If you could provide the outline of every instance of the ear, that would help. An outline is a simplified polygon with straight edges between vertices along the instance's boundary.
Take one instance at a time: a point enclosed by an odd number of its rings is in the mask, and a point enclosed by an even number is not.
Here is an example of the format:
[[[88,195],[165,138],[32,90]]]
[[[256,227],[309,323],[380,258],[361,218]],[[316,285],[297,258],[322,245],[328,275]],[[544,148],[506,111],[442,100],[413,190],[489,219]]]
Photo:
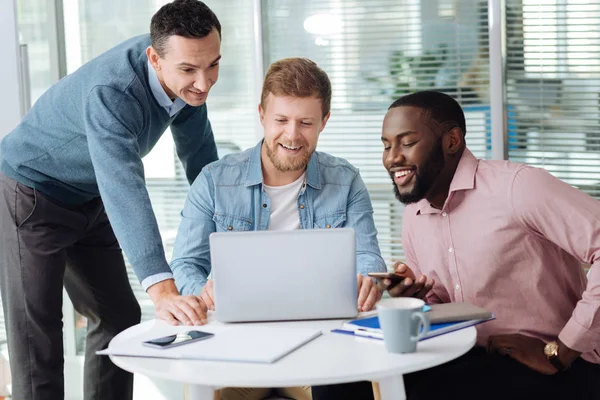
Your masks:
[[[161,69],[159,61],[160,57],[156,51],[152,46],[149,46],[146,50],[146,54],[149,61],[156,71],[158,71]]]
[[[445,133],[445,147],[448,154],[452,155],[456,154],[460,152],[464,146],[464,135],[462,131],[459,127],[456,127]]]
[[[328,121],[331,114],[331,112],[328,112],[323,119],[322,124],[319,130],[319,132],[320,134],[325,127]]]
[[[259,102],[258,107],[259,117],[261,125],[264,127],[264,120],[265,116],[264,113],[264,109],[263,109],[261,104]]]

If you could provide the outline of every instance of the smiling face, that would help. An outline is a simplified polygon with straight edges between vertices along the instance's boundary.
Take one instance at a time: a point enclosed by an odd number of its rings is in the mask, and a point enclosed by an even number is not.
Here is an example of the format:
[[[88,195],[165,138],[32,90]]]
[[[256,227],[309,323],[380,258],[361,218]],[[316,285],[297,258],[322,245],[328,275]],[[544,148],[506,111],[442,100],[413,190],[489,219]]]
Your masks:
[[[424,113],[422,109],[410,106],[400,106],[389,110],[384,120],[382,132],[382,141],[384,146],[383,163],[394,184],[394,191],[398,200],[405,204],[415,203],[431,195],[445,166],[445,160],[442,136],[436,133],[430,124],[425,123]]]
[[[291,173],[289,177],[292,183],[294,177],[298,178],[306,168],[312,154],[316,148],[319,135],[326,125],[329,115],[322,116],[321,100],[315,96],[309,97],[276,96],[269,92],[263,107],[259,105],[260,120],[264,130],[264,140],[262,150],[262,162],[266,173],[278,171],[280,173]]]
[[[165,47],[165,51],[162,58],[152,46],[147,49],[148,58],[155,70],[162,87],[171,99],[178,97],[191,106],[199,106],[205,103],[209,91],[217,81],[219,72],[220,48],[221,43],[218,31],[214,28],[209,35],[201,38],[187,38],[175,35],[169,37]]]

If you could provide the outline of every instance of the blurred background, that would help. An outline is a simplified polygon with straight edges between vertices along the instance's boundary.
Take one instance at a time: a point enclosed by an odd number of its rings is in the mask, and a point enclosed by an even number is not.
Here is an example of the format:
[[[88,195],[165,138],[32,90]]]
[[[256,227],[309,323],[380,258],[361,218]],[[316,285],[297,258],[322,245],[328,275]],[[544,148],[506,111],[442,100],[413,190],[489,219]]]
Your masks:
[[[556,176],[600,199],[600,1],[566,0],[237,0],[206,0],[222,23],[222,57],[219,81],[206,101],[220,156],[255,145],[262,136],[257,109],[264,72],[270,63],[284,57],[301,56],[315,60],[329,75],[333,85],[332,118],[320,137],[318,149],[345,158],[358,167],[372,197],[380,246],[388,267],[403,257],[400,239],[402,207],[394,198],[391,182],[382,165],[381,124],[387,108],[397,97],[420,89],[440,90],[452,95],[463,105],[467,120],[467,144],[478,158],[504,158],[546,168]],[[148,32],[150,18],[166,0],[5,0],[0,7],[11,19],[13,8],[24,74],[21,81],[22,113],[54,82],[128,37]],[[170,135],[164,135],[155,150],[144,160],[148,185],[169,260],[188,186]],[[86,320],[74,311],[65,295],[64,320],[67,399],[79,399],[82,385],[82,356],[85,343]],[[136,376],[136,399],[182,398],[183,387]],[[4,324],[1,320],[0,396],[10,395],[10,376],[6,360]],[[130,281],[141,304],[144,319],[153,318],[153,306],[130,268]]]

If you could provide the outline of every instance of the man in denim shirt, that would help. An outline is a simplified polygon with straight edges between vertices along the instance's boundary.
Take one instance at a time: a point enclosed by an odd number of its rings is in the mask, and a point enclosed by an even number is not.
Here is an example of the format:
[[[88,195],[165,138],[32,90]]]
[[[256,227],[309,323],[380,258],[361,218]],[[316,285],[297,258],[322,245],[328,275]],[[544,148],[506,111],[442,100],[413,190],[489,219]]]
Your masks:
[[[358,307],[360,311],[371,310],[381,294],[366,273],[386,270],[377,242],[371,200],[357,169],[345,160],[315,150],[320,132],[324,129],[330,114],[331,86],[326,73],[310,60],[291,57],[272,64],[266,74],[259,107],[260,119],[266,137],[256,146],[241,153],[229,155],[205,167],[190,189],[184,209],[171,264],[177,287],[183,295],[200,295],[209,308],[214,309],[212,281],[207,279],[211,270],[208,238],[213,231],[281,230],[350,227],[355,230],[358,280]],[[260,398],[259,390],[241,393],[244,389],[238,389],[239,398]],[[295,398],[310,398],[308,391],[290,397]],[[235,398],[226,389],[221,394],[222,398]]]

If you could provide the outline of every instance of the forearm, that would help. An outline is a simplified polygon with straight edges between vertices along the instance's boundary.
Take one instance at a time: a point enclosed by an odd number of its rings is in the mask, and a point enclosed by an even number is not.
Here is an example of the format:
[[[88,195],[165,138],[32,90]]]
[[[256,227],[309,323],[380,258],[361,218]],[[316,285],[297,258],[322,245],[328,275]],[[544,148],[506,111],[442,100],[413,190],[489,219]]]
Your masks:
[[[145,187],[130,187],[121,184],[117,181],[112,184],[100,185],[102,198],[112,227],[119,242],[135,272],[140,282],[151,276],[164,273],[171,273],[165,255],[157,222]]]
[[[207,273],[187,262],[180,259],[176,259],[171,263],[171,267],[177,289],[182,295],[199,295],[207,281],[208,273]]]
[[[199,295],[211,271],[209,240],[209,235],[217,230],[213,220],[214,210],[212,191],[212,182],[207,173],[202,172],[190,189],[182,213],[182,217],[173,251],[173,257],[170,266],[175,278],[175,282],[179,290],[183,294]]]
[[[387,268],[383,259],[379,253],[364,251],[360,252],[357,252],[357,273],[362,275],[366,275],[370,272],[386,272]]]
[[[381,254],[377,238],[377,232],[373,217],[373,209],[368,192],[359,174],[354,180],[348,205],[346,227],[355,229],[356,238],[357,272],[362,275],[366,275],[370,272],[385,272],[387,269]]]

